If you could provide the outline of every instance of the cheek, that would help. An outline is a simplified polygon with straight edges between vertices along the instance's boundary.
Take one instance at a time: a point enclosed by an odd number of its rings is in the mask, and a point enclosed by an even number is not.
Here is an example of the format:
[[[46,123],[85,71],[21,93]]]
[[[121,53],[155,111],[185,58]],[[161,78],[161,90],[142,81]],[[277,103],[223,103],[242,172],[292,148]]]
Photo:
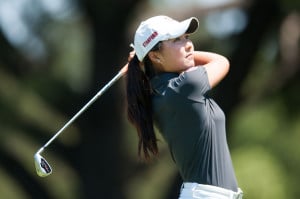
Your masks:
[[[184,59],[184,49],[181,48],[181,46],[171,45],[166,44],[164,47],[163,54],[162,52],[163,63],[163,67],[165,71],[173,72],[176,71],[180,70],[185,64]]]
[[[165,55],[165,59],[170,63],[182,62],[181,61],[183,57],[184,59],[184,56],[181,49],[179,48],[172,48],[172,50],[169,50]]]
[[[172,72],[176,72],[181,71],[185,64],[183,59],[178,56],[178,53],[170,54],[170,56],[168,57],[164,57],[167,58],[163,61],[165,61],[163,66],[165,71]]]
[[[178,66],[182,66],[184,63],[185,54],[184,53],[182,50],[182,49],[179,48],[177,49],[174,51],[173,51],[171,60],[175,66],[176,64],[177,68]]]

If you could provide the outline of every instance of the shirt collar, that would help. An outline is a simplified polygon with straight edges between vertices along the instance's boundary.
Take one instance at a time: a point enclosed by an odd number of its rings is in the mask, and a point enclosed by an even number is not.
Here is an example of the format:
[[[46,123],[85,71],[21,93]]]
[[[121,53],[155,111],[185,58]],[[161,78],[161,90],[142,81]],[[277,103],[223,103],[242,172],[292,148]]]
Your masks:
[[[154,76],[150,81],[152,88],[154,91],[155,92],[162,93],[165,88],[168,84],[169,80],[174,79],[172,78],[178,77],[178,73],[161,73],[161,74]]]

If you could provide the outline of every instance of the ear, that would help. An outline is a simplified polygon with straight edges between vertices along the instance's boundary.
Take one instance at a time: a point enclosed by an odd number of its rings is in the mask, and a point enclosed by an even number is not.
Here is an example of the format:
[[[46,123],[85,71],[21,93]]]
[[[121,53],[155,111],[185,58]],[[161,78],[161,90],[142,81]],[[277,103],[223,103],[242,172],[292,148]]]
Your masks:
[[[160,63],[162,58],[160,53],[156,51],[152,51],[148,53],[149,59],[150,59],[152,63]]]

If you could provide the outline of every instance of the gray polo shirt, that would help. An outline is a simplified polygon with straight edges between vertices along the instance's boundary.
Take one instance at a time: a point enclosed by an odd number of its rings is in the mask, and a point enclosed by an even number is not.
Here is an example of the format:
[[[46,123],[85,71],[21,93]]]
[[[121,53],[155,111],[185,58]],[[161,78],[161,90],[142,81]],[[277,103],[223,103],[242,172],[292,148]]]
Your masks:
[[[208,96],[208,92],[210,88],[206,71],[204,67],[199,67],[196,69],[179,75],[176,73],[164,73],[154,77],[151,81],[152,88],[154,89],[153,104],[154,122],[168,144],[173,159],[178,167],[184,182],[196,182],[202,184],[207,184],[221,187],[237,191],[237,183],[227,143],[225,124],[225,116],[223,112],[213,99]]]

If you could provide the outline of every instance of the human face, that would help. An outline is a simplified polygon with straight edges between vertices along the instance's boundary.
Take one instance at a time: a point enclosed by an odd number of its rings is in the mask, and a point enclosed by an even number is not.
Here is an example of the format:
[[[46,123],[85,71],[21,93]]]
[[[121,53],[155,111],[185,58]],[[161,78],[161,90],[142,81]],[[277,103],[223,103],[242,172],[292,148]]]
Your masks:
[[[173,72],[180,73],[194,66],[195,66],[194,57],[194,48],[193,44],[189,38],[189,34],[185,34],[177,38],[164,41],[162,43],[161,47],[159,51],[157,51],[157,56],[159,59],[159,64],[156,64],[159,71],[162,72]]]

